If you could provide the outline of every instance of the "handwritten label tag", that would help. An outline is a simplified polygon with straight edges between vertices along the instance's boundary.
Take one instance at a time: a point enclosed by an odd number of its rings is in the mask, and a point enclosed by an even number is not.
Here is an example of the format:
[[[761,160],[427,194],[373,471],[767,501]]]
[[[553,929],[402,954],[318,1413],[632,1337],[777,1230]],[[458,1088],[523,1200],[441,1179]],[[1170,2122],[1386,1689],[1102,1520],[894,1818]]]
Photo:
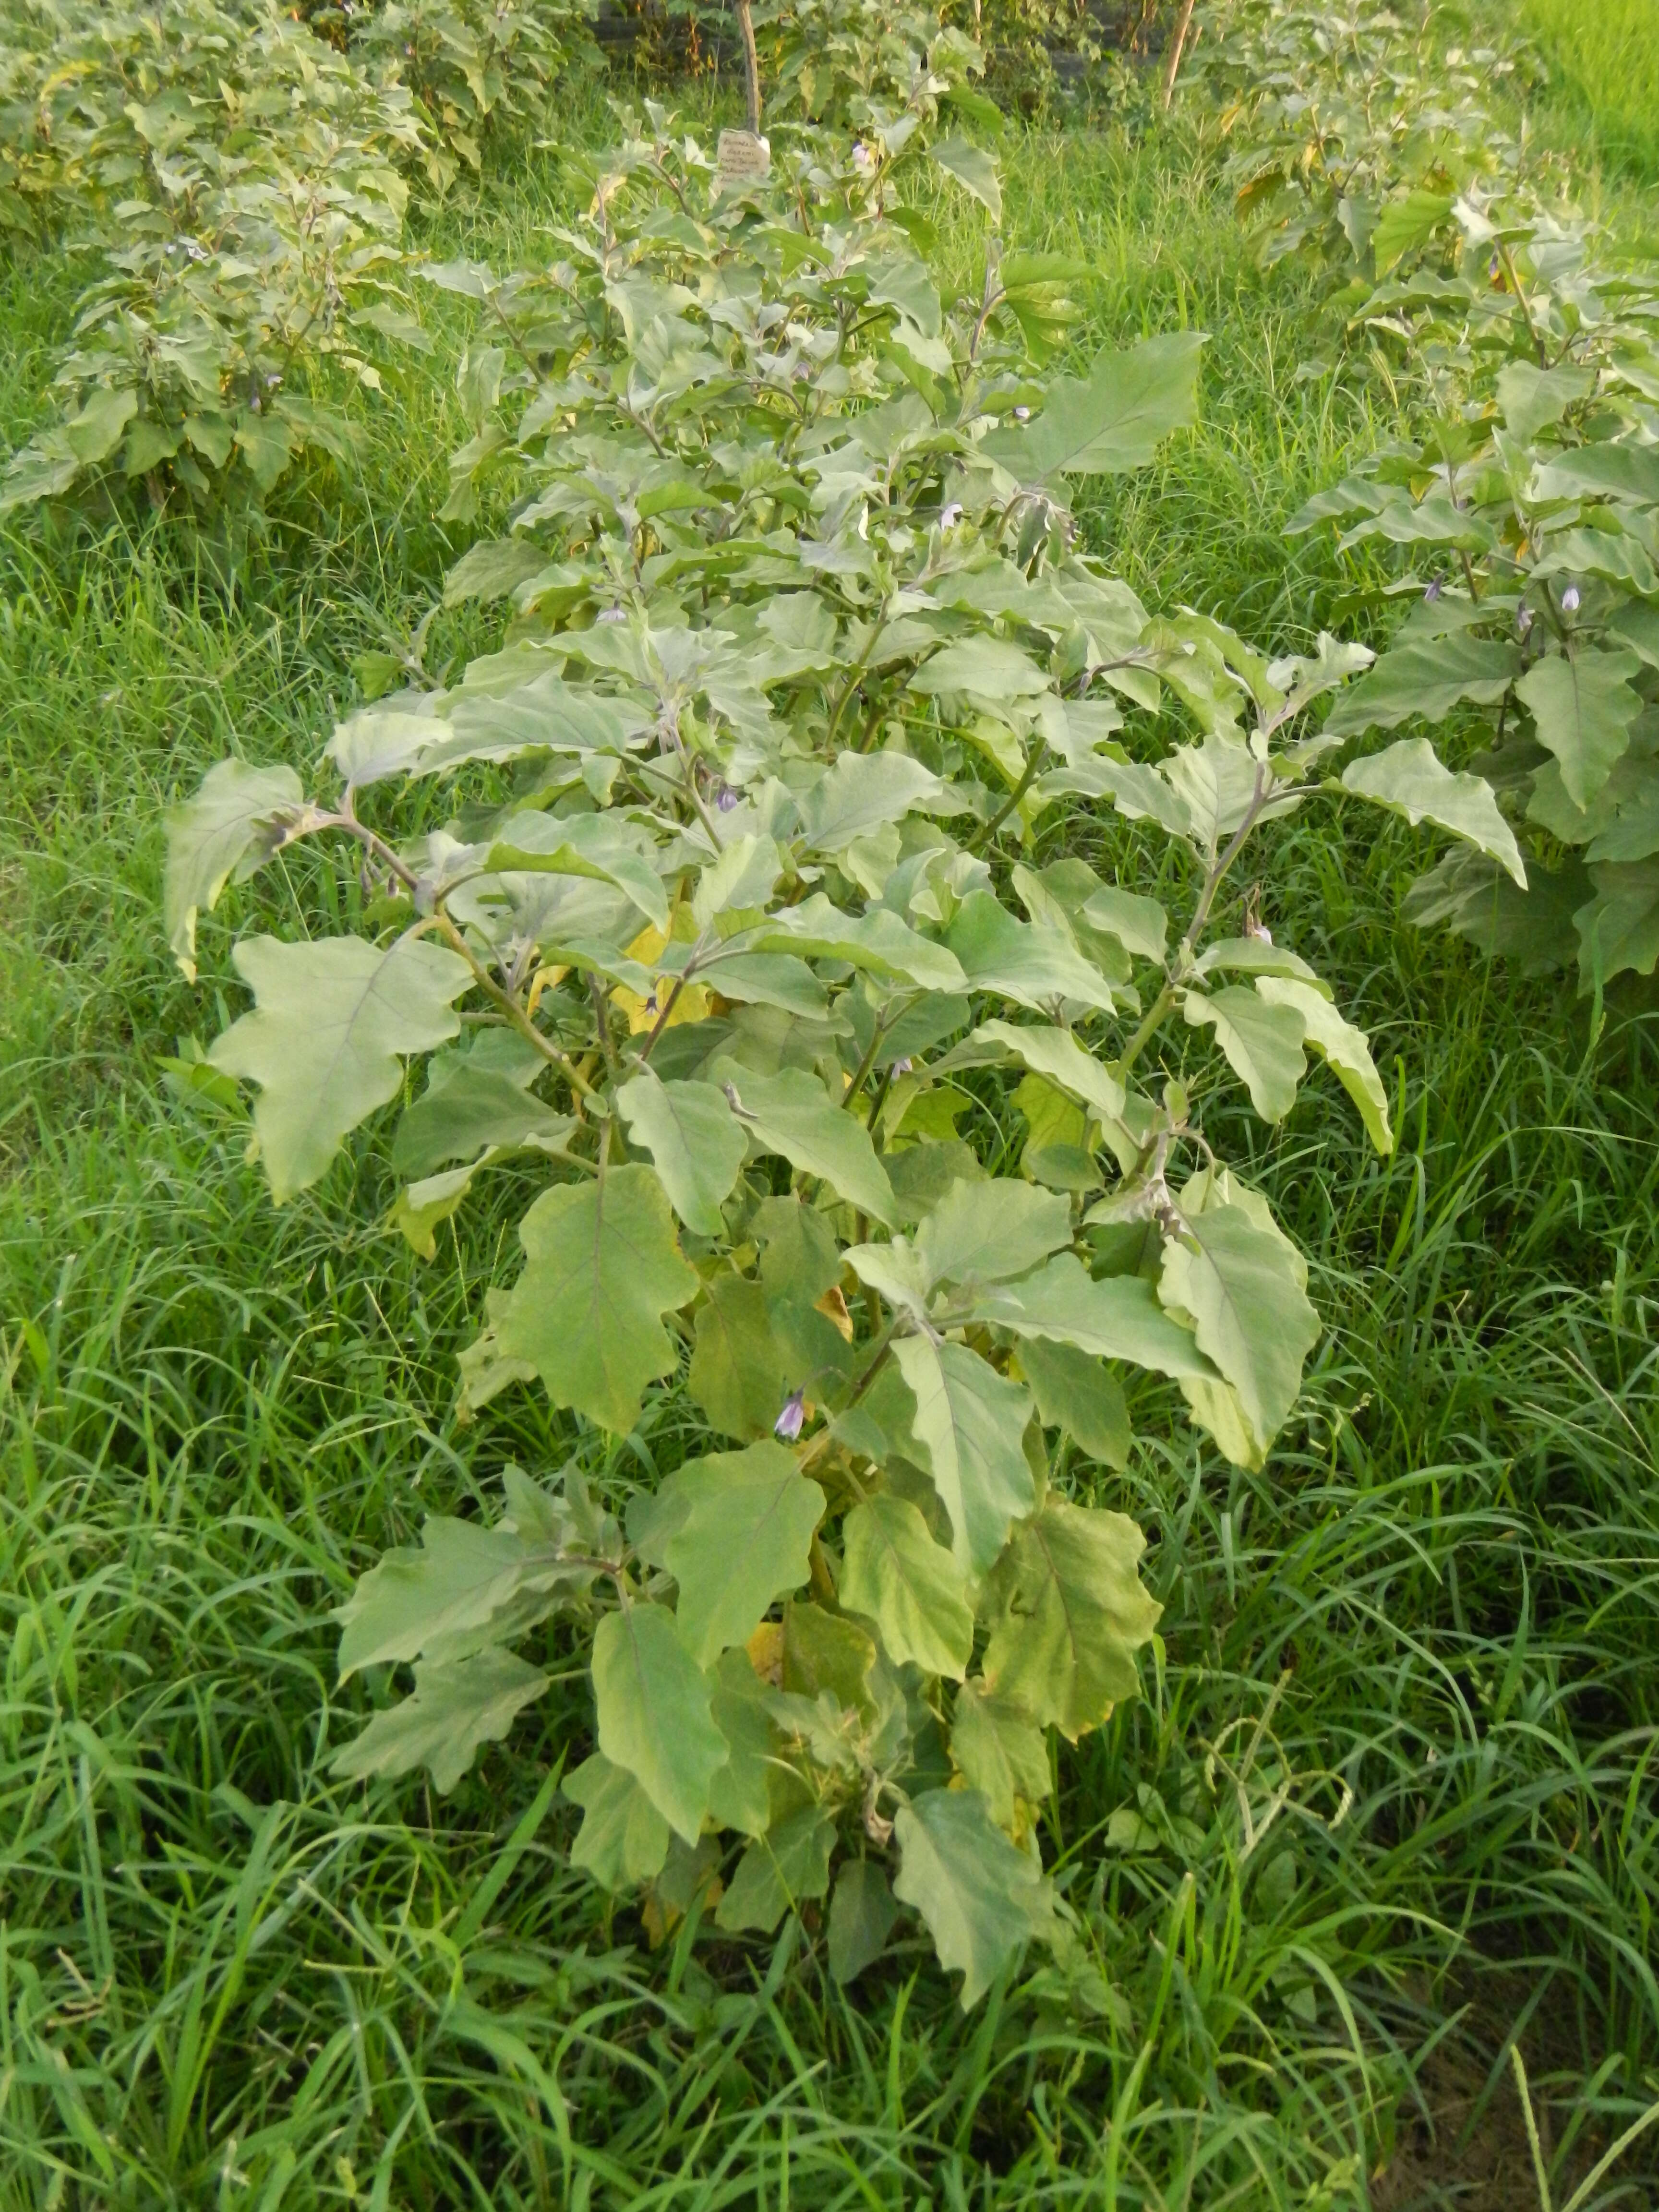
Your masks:
[[[769,172],[769,142],[744,130],[725,129],[720,131],[716,151],[720,181],[723,184],[736,184],[765,177]]]

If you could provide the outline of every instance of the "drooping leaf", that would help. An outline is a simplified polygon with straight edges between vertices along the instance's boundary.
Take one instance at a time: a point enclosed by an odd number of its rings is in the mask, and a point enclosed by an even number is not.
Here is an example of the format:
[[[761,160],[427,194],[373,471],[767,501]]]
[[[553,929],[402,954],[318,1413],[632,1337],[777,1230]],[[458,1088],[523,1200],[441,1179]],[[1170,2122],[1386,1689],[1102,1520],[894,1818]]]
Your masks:
[[[993,155],[959,137],[953,136],[932,144],[928,149],[933,160],[965,188],[988,212],[994,223],[1001,222],[1002,198],[996,160]]]
[[[863,1124],[830,1100],[822,1083],[800,1069],[786,1068],[771,1076],[759,1075],[732,1062],[721,1060],[713,1071],[732,1103],[732,1111],[760,1151],[780,1152],[797,1170],[825,1180],[842,1199],[883,1224],[892,1224],[894,1203],[890,1182]]]
[[[474,1160],[485,1148],[511,1149],[531,1145],[548,1151],[559,1147],[575,1126],[571,1118],[556,1113],[530,1091],[527,1085],[547,1065],[527,1042],[507,1030],[483,1030],[467,1053],[440,1054],[429,1064],[427,1090],[400,1118],[392,1149],[392,1165],[399,1174],[419,1179],[429,1176],[449,1162]]]
[[[570,1853],[571,1860],[611,1893],[621,1893],[656,1877],[666,1862],[671,1839],[670,1827],[634,1776],[596,1753],[565,1778],[562,1794],[583,1809],[584,1818]]]
[[[772,1330],[768,1292],[761,1284],[729,1273],[717,1273],[696,1316],[695,1343],[688,1374],[688,1390],[718,1432],[741,1439],[769,1435],[789,1394],[810,1378],[792,1376]]]
[[[1022,1440],[1033,1408],[1029,1391],[1002,1376],[966,1346],[915,1334],[895,1340],[891,1354],[916,1403],[913,1436],[916,1458],[930,1475],[951,1524],[955,1557],[966,1573],[976,1577],[985,1572],[1001,1550],[1012,1520],[1030,1510],[1036,1495]]]
[[[1048,1012],[1055,999],[1069,998],[1109,1012],[1115,1000],[1111,985],[1057,932],[1018,921],[990,892],[975,891],[965,899],[947,934],[946,945],[957,961],[970,988],[993,993],[1040,1012]]]
[[[828,1951],[831,1978],[842,1987],[854,1980],[884,1951],[898,1912],[884,1872],[878,1863],[870,1859],[844,1860],[836,1878],[829,1917]]]
[[[192,798],[169,810],[166,820],[167,854],[165,887],[165,915],[169,944],[187,981],[196,981],[196,926],[198,911],[211,911],[233,874],[240,879],[264,863],[289,838],[290,818],[302,808],[303,789],[293,769],[281,765],[261,769],[228,758],[212,768]]]
[[[1057,379],[1051,384],[1042,412],[1025,428],[1004,427],[985,437],[978,449],[1029,485],[1060,474],[1109,474],[1145,465],[1165,435],[1195,421],[1197,377],[1205,335],[1184,331],[1147,340],[1123,353],[1102,353],[1085,380]]]
[[[973,1317],[1006,1328],[1022,1339],[1042,1338],[1070,1345],[1093,1355],[1115,1358],[1176,1378],[1212,1376],[1216,1371],[1200,1350],[1191,1330],[1177,1324],[1162,1310],[1152,1285],[1139,1275],[1116,1275],[1095,1282],[1073,1254],[1061,1254],[1019,1282],[987,1286],[974,1299]]]
[[[1036,1860],[1015,1846],[995,1824],[983,1796],[975,1790],[923,1791],[898,1811],[896,1826],[902,1863],[893,1886],[896,1896],[921,1912],[945,1970],[962,1972],[961,2006],[969,2011],[1026,1940],[1048,1936],[1054,1924],[1052,1887]]]
[[[835,1820],[814,1803],[789,1813],[746,1849],[714,1914],[718,1926],[730,1933],[750,1929],[769,1935],[787,1911],[828,1893],[830,1856],[836,1838]]]
[[[1571,655],[1553,654],[1537,661],[1516,686],[1517,695],[1531,714],[1540,742],[1558,759],[1565,791],[1578,807],[1589,806],[1629,744],[1631,727],[1643,705],[1631,682],[1643,664],[1634,653],[1583,650]]]
[[[1352,762],[1340,778],[1344,788],[1400,814],[1414,825],[1427,819],[1448,830],[1500,863],[1520,886],[1526,887],[1526,872],[1514,835],[1502,814],[1490,786],[1475,775],[1448,770],[1426,739],[1401,740],[1379,754]]]
[[[1364,1032],[1347,1022],[1323,994],[1304,981],[1263,975],[1257,980],[1255,990],[1271,1006],[1287,1006],[1301,1016],[1305,1029],[1304,1042],[1322,1054],[1354,1103],[1378,1152],[1387,1157],[1394,1147],[1387,1096]]]
[[[278,1204],[325,1174],[346,1134],[397,1092],[404,1078],[400,1055],[431,1049],[457,1036],[460,1025],[451,1005],[471,982],[471,969],[457,954],[418,938],[401,937],[385,951],[356,938],[325,939],[292,945],[263,936],[237,945],[235,964],[254,993],[256,1006],[216,1041],[209,1057],[222,1072],[260,1084],[253,1119],[265,1173]]]
[[[1072,1741],[1105,1723],[1115,1704],[1137,1693],[1139,1680],[1134,1655],[1151,1637],[1162,1609],[1140,1584],[1136,1570],[1146,1540],[1132,1520],[1115,1513],[1075,1506],[1051,1493],[1036,1513],[1017,1523],[987,1588],[992,1631],[984,1659],[985,1681],[994,1692],[1044,1723],[1051,1723]]]
[[[1193,1026],[1211,1026],[1231,1066],[1249,1090],[1253,1106],[1264,1121],[1277,1122],[1291,1111],[1306,1064],[1302,1048],[1306,1023],[1294,1005],[1271,1004],[1251,989],[1230,986],[1208,994],[1188,989],[1182,1000],[1185,1020]]]
[[[720,1088],[700,1081],[661,1082],[647,1068],[618,1089],[616,1101],[634,1142],[648,1152],[677,1212],[690,1229],[703,1236],[718,1236],[724,1227],[721,1207],[735,1185],[747,1148],[747,1139]]]
[[[1048,1746],[1042,1727],[1022,1707],[989,1692],[982,1680],[969,1680],[957,1692],[951,1717],[949,1754],[969,1788],[981,1793],[998,1826],[1012,1833],[1022,1825],[1021,1808],[1040,1803],[1054,1789]]]
[[[1300,1388],[1303,1364],[1321,1333],[1318,1317],[1305,1294],[1305,1270],[1283,1237],[1262,1226],[1240,1204],[1224,1204],[1187,1216],[1194,1245],[1175,1241],[1166,1245],[1158,1291],[1165,1307],[1191,1317],[1199,1346],[1237,1394],[1243,1413],[1258,1447],[1264,1451],[1291,1413]]]
[[[1081,1045],[1072,1033],[1054,1027],[1014,1024],[995,1019],[979,1024],[967,1042],[967,1049],[993,1047],[1003,1050],[1088,1107],[1104,1123],[1115,1122],[1122,1115],[1125,1102],[1124,1086],[1100,1060]]]
[[[527,1263],[494,1315],[491,1350],[496,1360],[523,1362],[541,1378],[555,1406],[569,1407],[620,1435],[633,1426],[646,1384],[671,1370],[677,1348],[660,1316],[686,1304],[699,1287],[696,1275],[680,1254],[665,1193],[653,1170],[638,1164],[611,1169],[604,1179],[549,1188],[534,1201],[519,1227]]]
[[[1021,1340],[1019,1364],[1034,1393],[1040,1419],[1047,1425],[1060,1426],[1071,1435],[1085,1455],[1120,1470],[1127,1465],[1132,1439],[1127,1401],[1121,1384],[1099,1359],[1070,1344],[1030,1335]]]
[[[974,1625],[962,1565],[955,1555],[934,1542],[917,1507],[890,1492],[881,1492],[855,1505],[843,1522],[844,1560],[838,1596],[843,1607],[874,1621],[888,1656],[896,1662],[914,1662],[927,1673],[961,1680],[971,1653]]]
[[[718,1826],[732,1828],[752,1838],[765,1833],[772,1817],[770,1784],[778,1774],[766,1704],[767,1688],[761,1681],[745,1650],[724,1652],[714,1670],[711,1709],[714,1723],[729,1747],[727,1759],[711,1778],[708,1815]]]
[[[331,1771],[344,1778],[395,1778],[425,1765],[441,1796],[453,1791],[483,1743],[501,1741],[507,1735],[519,1711],[547,1687],[549,1677],[506,1650],[493,1647],[455,1662],[416,1666],[413,1694],[374,1717],[366,1729],[331,1759]]]
[[[663,1485],[663,1496],[685,1510],[685,1519],[662,1547],[662,1560],[680,1585],[676,1611],[682,1637],[696,1663],[707,1668],[727,1647],[746,1642],[774,1600],[800,1588],[808,1579],[808,1551],[827,1501],[819,1485],[800,1474],[793,1454],[769,1439],[738,1453],[713,1455],[684,1465]]]
[[[730,1749],[712,1717],[710,1683],[680,1635],[673,1613],[662,1605],[635,1601],[602,1617],[595,1632],[592,1663],[597,1704],[599,1749],[610,1761],[634,1776],[671,1829],[695,1846],[708,1809],[712,1778],[727,1762]]]

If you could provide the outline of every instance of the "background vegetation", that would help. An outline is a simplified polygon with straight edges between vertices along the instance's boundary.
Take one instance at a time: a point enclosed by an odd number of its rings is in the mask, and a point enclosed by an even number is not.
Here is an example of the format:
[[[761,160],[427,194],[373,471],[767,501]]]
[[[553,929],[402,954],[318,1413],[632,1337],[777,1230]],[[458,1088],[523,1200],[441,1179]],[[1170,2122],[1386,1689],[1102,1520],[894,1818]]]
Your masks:
[[[772,1948],[682,1936],[659,1951],[565,1863],[574,1815],[549,1786],[569,1716],[550,1701],[448,1800],[329,1782],[335,1605],[372,1559],[434,1510],[475,1511],[505,1457],[549,1463],[547,1417],[528,1396],[463,1435],[452,1425],[453,1361],[513,1214],[476,1212],[430,1267],[372,1228],[393,1187],[375,1141],[338,1173],[357,1231],[306,1197],[274,1214],[232,1131],[172,1090],[159,1063],[182,1032],[222,1024],[178,981],[159,927],[160,812],[235,740],[250,759],[307,758],[356,692],[355,659],[403,646],[452,559],[443,459],[470,429],[459,397],[416,362],[369,404],[349,465],[301,459],[233,580],[168,523],[55,530],[8,517],[0,553],[4,1191],[0,1204],[6,1474],[0,1506],[0,2204],[258,2205],[1514,2206],[1537,2194],[1508,2052],[1522,2046],[1559,2202],[1659,2090],[1653,1915],[1659,1895],[1659,1505],[1656,1505],[1654,1024],[1641,1002],[1617,1005],[1595,1041],[1564,985],[1528,981],[1397,920],[1418,841],[1364,814],[1282,828],[1272,929],[1328,973],[1390,1082],[1400,1149],[1378,1164],[1345,1109],[1316,1087],[1270,1139],[1243,1119],[1227,1135],[1312,1260],[1325,1337],[1295,1425],[1258,1477],[1234,1472],[1159,1428],[1099,1493],[1147,1525],[1167,1653],[1146,1695],[1066,1765],[1044,1849],[1119,1930],[1112,2004],[1079,2018],[1031,1971],[966,2019],[921,1948],[842,1996],[794,1920]],[[1087,511],[1088,536],[1152,605],[1202,576],[1207,606],[1281,650],[1352,620],[1352,569],[1283,522],[1389,432],[1387,386],[1340,355],[1311,288],[1255,265],[1197,115],[1052,114],[1023,125],[1006,159],[1011,231],[1094,270],[1079,354],[1183,324],[1209,328],[1200,427]],[[1650,230],[1638,71],[1659,77],[1659,27],[1639,0],[1586,14],[1532,0],[1577,90],[1547,98],[1631,240]],[[529,147],[410,217],[420,245],[515,264],[567,202],[556,163]],[[14,446],[31,434],[80,284],[73,258],[17,246],[0,276],[0,410]],[[1242,1863],[1239,1802],[1267,1783],[1282,1844]],[[1638,2148],[1589,2201],[1646,2204],[1656,2184]],[[486,641],[477,617],[441,617],[434,660]],[[597,143],[608,118],[571,101],[562,127]],[[424,301],[444,360],[462,340]]]

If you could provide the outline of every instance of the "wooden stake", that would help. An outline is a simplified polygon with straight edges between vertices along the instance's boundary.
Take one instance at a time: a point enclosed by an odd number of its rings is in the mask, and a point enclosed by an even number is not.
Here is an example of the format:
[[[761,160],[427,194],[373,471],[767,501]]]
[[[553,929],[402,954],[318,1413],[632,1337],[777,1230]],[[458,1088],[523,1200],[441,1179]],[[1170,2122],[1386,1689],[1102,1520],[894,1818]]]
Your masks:
[[[1166,112],[1170,106],[1173,91],[1194,12],[1194,0],[1181,0],[1180,10],[1171,38],[1163,75],[1161,105]],[[740,2],[746,9],[746,0]]]
[[[757,138],[761,131],[761,110],[758,61],[750,0],[737,0],[737,9],[744,48],[748,129]],[[1187,0],[1188,11],[1189,15],[1193,0]]]

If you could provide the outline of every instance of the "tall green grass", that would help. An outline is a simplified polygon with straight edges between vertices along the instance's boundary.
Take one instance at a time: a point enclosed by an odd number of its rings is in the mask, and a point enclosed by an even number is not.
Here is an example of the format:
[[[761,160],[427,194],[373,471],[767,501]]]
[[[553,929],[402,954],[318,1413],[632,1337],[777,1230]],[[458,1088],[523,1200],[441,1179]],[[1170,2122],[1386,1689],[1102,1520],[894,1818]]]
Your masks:
[[[1659,181],[1659,0],[1522,0],[1521,22],[1535,37],[1585,136],[1591,153],[1649,181]]]
[[[1322,1078],[1281,1131],[1228,1130],[1307,1251],[1328,1329],[1297,1426],[1259,1477],[1223,1467],[1148,1386],[1132,1468],[1098,1492],[1145,1521],[1165,1637],[1146,1697],[1062,1766],[1044,1852],[1103,1939],[1110,1981],[1079,2012],[1036,1960],[966,2021],[919,1942],[841,1994],[811,1929],[741,1942],[688,1921],[660,1952],[565,1863],[573,1822],[554,1785],[587,1716],[573,1680],[443,1802],[418,1783],[365,1793],[329,1781],[326,1758],[383,1685],[336,1692],[329,1613],[367,1563],[434,1510],[478,1510],[506,1458],[550,1472],[573,1437],[529,1392],[455,1426],[453,1369],[524,1200],[510,1177],[429,1267],[374,1226],[391,1193],[384,1129],[370,1129],[322,1194],[272,1211],[235,1127],[175,1100],[156,1065],[180,1032],[216,1030],[230,994],[227,927],[204,924],[204,984],[188,991],[166,957],[156,911],[162,806],[228,748],[309,763],[351,690],[350,656],[416,620],[453,551],[434,516],[461,421],[444,382],[396,380],[349,480],[301,483],[232,592],[167,528],[0,542],[4,1188],[0,1191],[0,2212],[59,2207],[691,2208],[1238,2208],[1246,2212],[1450,2203],[1462,2127],[1505,2208],[1534,2202],[1506,2059],[1522,2039],[1558,2191],[1658,2094],[1659,1534],[1655,1024],[1624,1010],[1592,1051],[1581,1009],[1397,923],[1421,841],[1352,816],[1283,825],[1268,920],[1333,977],[1394,1090],[1401,1149],[1379,1164]],[[1184,321],[1210,330],[1202,427],[1087,512],[1088,533],[1149,596],[1219,609],[1277,647],[1336,621],[1352,577],[1281,523],[1388,427],[1363,370],[1340,370],[1310,300],[1257,271],[1196,150],[1178,137],[1034,133],[1012,152],[1010,231],[1091,265],[1089,345]],[[32,414],[73,287],[35,262],[3,278],[0,400],[15,434]],[[502,259],[534,250],[559,194],[534,163],[444,220],[446,244]],[[597,1479],[674,1458],[677,1413],[661,1398]],[[1652,2165],[1638,2148],[1595,2191],[1597,2207],[1653,2203]],[[227,919],[295,915],[277,874],[233,897]],[[1109,866],[1124,831],[1102,823],[1085,841]]]

